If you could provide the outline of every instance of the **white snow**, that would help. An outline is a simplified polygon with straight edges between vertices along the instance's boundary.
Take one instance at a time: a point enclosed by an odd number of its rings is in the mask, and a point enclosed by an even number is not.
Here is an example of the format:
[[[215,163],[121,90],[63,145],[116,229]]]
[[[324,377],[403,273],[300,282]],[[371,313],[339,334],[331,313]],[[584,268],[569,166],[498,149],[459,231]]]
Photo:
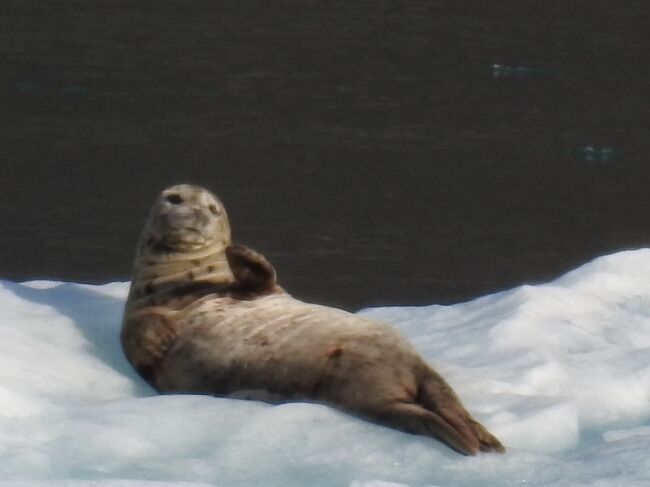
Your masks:
[[[136,376],[123,357],[118,340],[120,316],[129,283],[113,283],[102,286],[43,281],[23,283],[0,281],[0,487],[66,487],[337,486],[368,487],[433,486],[650,486],[650,250],[644,249],[602,257],[546,285],[525,286],[454,306],[398,307],[369,309],[363,313],[393,324],[402,331],[455,388],[470,411],[508,445],[508,453],[462,457],[435,441],[376,426],[320,405],[297,403],[274,406],[256,402],[198,396],[157,396]]]

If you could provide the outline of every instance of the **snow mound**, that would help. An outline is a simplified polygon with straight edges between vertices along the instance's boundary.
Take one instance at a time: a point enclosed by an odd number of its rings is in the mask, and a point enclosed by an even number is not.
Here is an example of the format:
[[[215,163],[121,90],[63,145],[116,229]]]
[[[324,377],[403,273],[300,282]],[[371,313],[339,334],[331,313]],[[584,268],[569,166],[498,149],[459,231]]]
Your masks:
[[[507,445],[508,453],[463,457],[434,441],[373,425],[321,405],[300,403],[272,406],[257,402],[199,396],[157,396],[134,373],[122,355],[118,339],[121,314],[129,283],[113,283],[101,286],[45,281],[22,283],[0,282],[0,487],[91,487],[308,486],[394,487],[403,486],[638,486],[650,484],[650,293],[650,250],[642,249],[602,257],[550,283],[537,286],[525,286],[453,306],[373,308],[361,313],[392,324],[408,337],[437,370],[452,384],[469,410]]]

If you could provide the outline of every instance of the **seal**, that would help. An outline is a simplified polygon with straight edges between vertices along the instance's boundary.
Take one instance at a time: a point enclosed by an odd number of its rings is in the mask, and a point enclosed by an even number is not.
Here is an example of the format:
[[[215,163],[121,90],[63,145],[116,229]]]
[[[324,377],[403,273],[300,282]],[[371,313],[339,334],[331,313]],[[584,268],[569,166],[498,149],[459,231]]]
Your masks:
[[[471,416],[449,384],[425,362],[409,342],[388,325],[335,308],[302,302],[288,294],[278,285],[275,269],[262,255],[244,246],[232,244],[229,221],[224,207],[217,197],[202,187],[178,184],[164,190],[153,204],[137,248],[132,282],[125,307],[121,336],[124,353],[137,372],[156,390],[163,393],[195,393],[263,400],[275,403],[286,401],[316,401],[389,427],[438,439],[462,454],[473,455],[480,451],[505,451],[499,440]]]

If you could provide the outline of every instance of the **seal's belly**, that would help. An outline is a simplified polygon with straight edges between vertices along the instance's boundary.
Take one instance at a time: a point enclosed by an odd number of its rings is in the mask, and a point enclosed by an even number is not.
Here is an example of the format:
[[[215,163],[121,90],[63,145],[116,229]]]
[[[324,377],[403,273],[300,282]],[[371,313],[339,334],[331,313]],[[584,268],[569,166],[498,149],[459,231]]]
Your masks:
[[[304,303],[285,294],[268,296],[250,301],[235,301],[224,297],[207,300],[191,310],[186,319],[186,329],[169,351],[158,376],[158,387],[164,391],[187,392],[242,396],[270,400],[293,399],[326,399],[332,395],[332,388],[344,389],[350,375],[366,374],[372,381],[372,375],[380,373],[383,363],[404,364],[404,371],[419,358],[409,344],[388,326],[338,309]],[[390,374],[400,373],[390,369]]]

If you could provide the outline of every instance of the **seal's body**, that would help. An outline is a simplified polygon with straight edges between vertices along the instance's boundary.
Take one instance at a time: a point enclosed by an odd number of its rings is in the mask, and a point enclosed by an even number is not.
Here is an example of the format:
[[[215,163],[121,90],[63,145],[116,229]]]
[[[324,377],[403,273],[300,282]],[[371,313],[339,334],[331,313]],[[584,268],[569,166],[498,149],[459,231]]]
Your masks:
[[[419,355],[403,337],[387,325],[342,310],[302,302],[290,296],[277,285],[275,271],[263,256],[243,246],[231,244],[228,220],[222,205],[212,194],[197,186],[181,185],[165,190],[154,205],[139,245],[131,290],[127,301],[121,337],[126,356],[136,369],[153,387],[162,392],[201,393],[272,401],[305,400],[321,402],[388,426],[437,438],[463,454],[504,449],[500,442],[469,415],[452,389]]]

